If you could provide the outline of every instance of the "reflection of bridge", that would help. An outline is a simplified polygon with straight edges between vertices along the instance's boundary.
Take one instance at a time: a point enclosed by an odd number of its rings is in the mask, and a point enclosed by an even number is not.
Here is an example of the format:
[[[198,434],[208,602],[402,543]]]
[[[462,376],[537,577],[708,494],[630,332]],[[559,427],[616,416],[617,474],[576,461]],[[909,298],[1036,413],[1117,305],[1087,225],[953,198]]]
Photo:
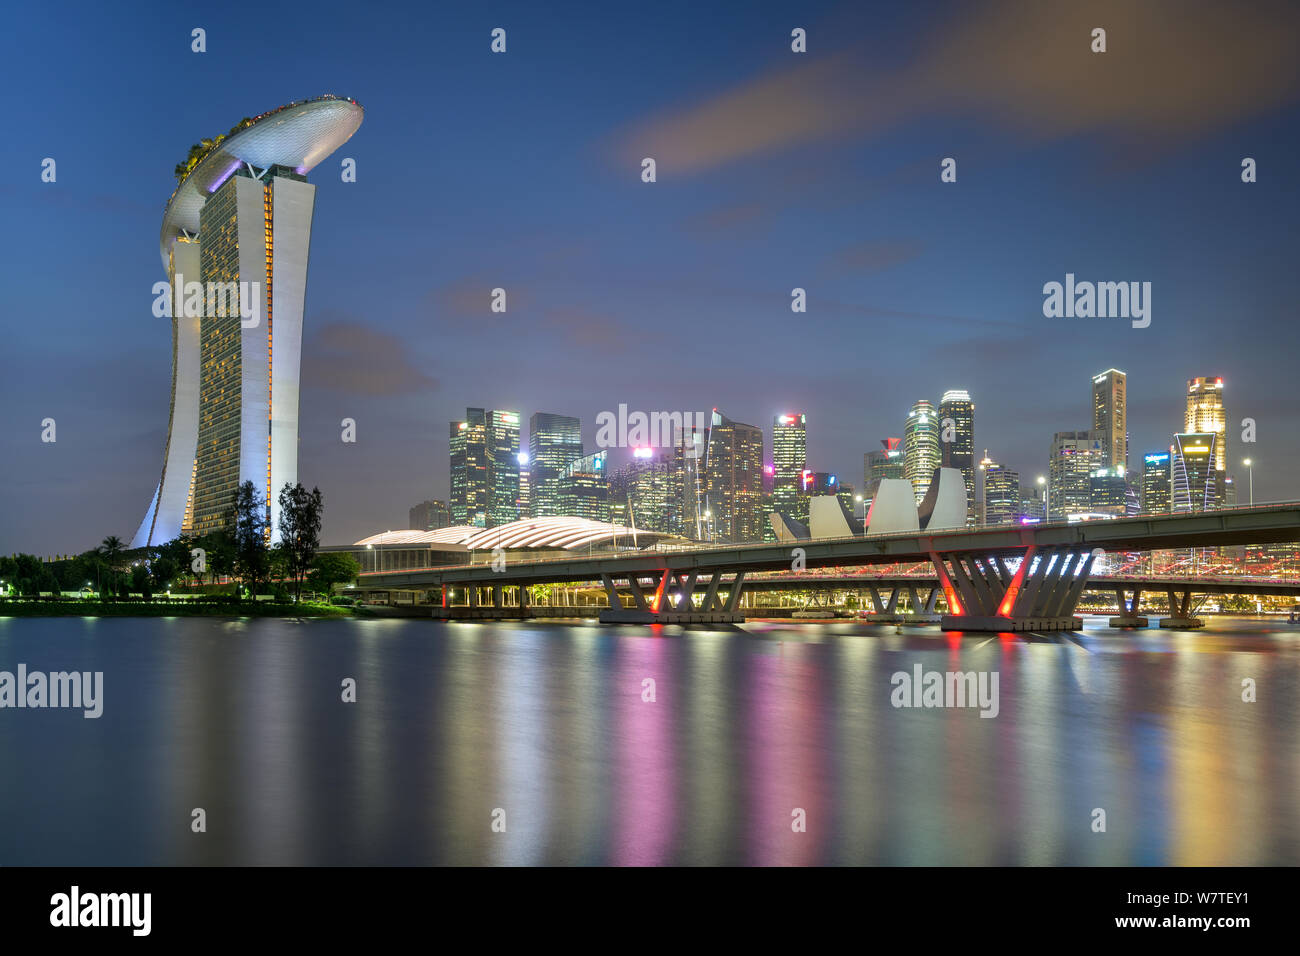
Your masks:
[[[364,591],[442,592],[436,615],[482,617],[531,615],[533,585],[585,582],[601,584],[610,604],[600,615],[602,621],[678,623],[743,621],[741,597],[746,587],[765,586],[746,579],[762,572],[790,572],[792,567],[812,569],[928,562],[936,589],[923,604],[933,610],[941,593],[948,611],[940,623],[949,629],[1006,631],[1076,629],[1082,622],[1073,613],[1085,588],[1164,589],[1172,599],[1169,626],[1195,626],[1189,618],[1191,596],[1222,584],[1194,579],[1088,579],[1098,552],[1132,552],[1300,541],[1300,502],[1266,507],[1229,509],[1202,513],[1139,517],[1092,523],[967,529],[799,541],[798,545],[737,545],[679,550],[653,550],[530,561],[507,560],[506,565],[472,565],[361,574],[357,585]],[[822,586],[829,575],[787,575],[787,587]],[[1137,604],[1122,597],[1119,621],[1137,624]],[[464,610],[453,606],[456,591],[465,594]],[[1252,593],[1266,593],[1274,585],[1251,587]]]

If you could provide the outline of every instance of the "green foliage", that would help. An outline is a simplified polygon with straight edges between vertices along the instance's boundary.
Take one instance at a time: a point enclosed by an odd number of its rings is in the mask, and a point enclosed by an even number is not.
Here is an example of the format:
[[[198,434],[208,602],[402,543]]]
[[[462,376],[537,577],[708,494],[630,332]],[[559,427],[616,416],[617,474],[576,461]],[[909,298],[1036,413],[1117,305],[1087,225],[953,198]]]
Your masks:
[[[269,557],[265,534],[267,520],[264,502],[252,481],[245,481],[236,492],[233,508],[235,530],[234,541],[234,570],[251,596],[255,597],[260,584],[268,580]]]
[[[335,585],[353,583],[360,571],[360,565],[352,554],[344,552],[326,552],[315,555],[307,579],[308,583],[314,589],[328,594]]]
[[[312,563],[319,545],[319,534],[322,522],[323,505],[322,494],[317,487],[308,492],[300,482],[291,487],[287,482],[279,493],[280,517],[280,539],[277,550],[283,557],[288,575],[293,580],[295,601],[300,597],[302,581]]]

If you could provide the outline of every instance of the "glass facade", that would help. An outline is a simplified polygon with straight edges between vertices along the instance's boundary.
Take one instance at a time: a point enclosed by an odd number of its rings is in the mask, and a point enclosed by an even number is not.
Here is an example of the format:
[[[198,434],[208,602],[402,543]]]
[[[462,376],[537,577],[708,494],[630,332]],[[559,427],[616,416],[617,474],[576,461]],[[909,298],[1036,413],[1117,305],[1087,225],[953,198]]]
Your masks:
[[[923,500],[929,488],[935,468],[941,465],[940,444],[940,421],[932,404],[926,400],[919,400],[909,412],[904,425],[904,476],[912,483],[917,504]]]
[[[762,430],[755,426],[731,421],[714,410],[706,444],[706,495],[705,514],[711,540],[726,542],[754,542],[763,540],[766,515],[764,511],[763,476],[764,440]]]
[[[1096,375],[1092,378],[1093,400],[1093,431],[1100,438],[1103,455],[1102,467],[1127,469],[1128,457],[1128,444],[1126,398],[1126,373],[1112,368]]]
[[[974,449],[974,420],[975,406],[966,390],[949,390],[942,396],[939,409],[940,424],[941,462],[943,466],[959,469],[962,474],[967,496],[967,525],[974,525],[976,518],[976,499]],[[951,423],[950,430],[946,423]]]
[[[1101,438],[1092,431],[1055,432],[1049,462],[1047,505],[1050,521],[1065,521],[1072,515],[1089,513],[1091,509],[1091,475],[1100,468],[1104,454]]]
[[[803,474],[807,467],[806,416],[801,413],[789,413],[773,417],[773,451],[772,510],[802,523],[808,522],[808,497],[801,485]]]
[[[530,517],[541,517],[561,515],[559,479],[565,467],[584,456],[580,420],[575,417],[540,412],[531,415],[529,425],[529,457]]]

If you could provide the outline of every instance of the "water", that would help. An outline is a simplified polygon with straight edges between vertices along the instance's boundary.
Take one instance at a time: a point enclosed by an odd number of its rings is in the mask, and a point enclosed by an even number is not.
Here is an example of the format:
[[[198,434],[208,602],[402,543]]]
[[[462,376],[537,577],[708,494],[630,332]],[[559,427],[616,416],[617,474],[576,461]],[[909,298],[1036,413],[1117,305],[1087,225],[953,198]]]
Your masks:
[[[0,709],[0,864],[1151,864],[1300,864],[1300,749],[1295,742],[1300,693],[1300,630],[1278,622],[1212,620],[1204,632],[1112,632],[1095,618],[1078,637],[961,636],[928,629],[835,624],[752,623],[736,630],[618,627],[562,623],[440,623],[422,620],[0,619],[0,669],[104,671],[104,716],[89,721],[78,711]],[[924,669],[998,671],[999,714],[990,720],[974,709],[895,709],[890,674]],[[357,680],[358,702],[342,703],[341,681]],[[206,810],[207,833],[191,833],[192,809]],[[1258,702],[1242,702],[1242,678],[1256,680]],[[1093,833],[1094,807],[1106,812],[1106,833]],[[655,702],[641,699],[646,678],[654,679]],[[795,810],[803,810],[807,832],[792,830]],[[497,810],[504,811],[505,832],[492,832]]]

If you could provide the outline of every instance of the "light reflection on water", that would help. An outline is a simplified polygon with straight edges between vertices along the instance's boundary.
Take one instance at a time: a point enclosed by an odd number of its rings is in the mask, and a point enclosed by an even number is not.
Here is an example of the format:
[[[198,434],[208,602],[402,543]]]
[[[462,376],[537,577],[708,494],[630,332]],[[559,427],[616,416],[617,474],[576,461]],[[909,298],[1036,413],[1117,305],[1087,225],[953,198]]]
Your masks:
[[[311,621],[168,619],[0,620],[0,670],[104,670],[104,716],[88,721],[77,711],[0,709],[0,865],[211,864],[1137,864],[1219,865],[1300,863],[1300,751],[1295,738],[1300,697],[1300,630],[1278,622],[1214,619],[1202,633],[1113,632],[1094,619],[1078,637],[945,635],[934,629],[756,622],[734,630],[613,628],[584,623],[492,624],[399,620]],[[890,676],[918,664],[928,671],[998,671],[999,715],[985,720],[976,709],[895,709]],[[357,680],[358,702],[341,703],[342,680]],[[191,810],[206,810],[207,833],[191,833]],[[1257,682],[1258,702],[1241,701],[1244,677]],[[1106,833],[1091,830],[1096,807],[1106,811]],[[642,701],[646,678],[654,681],[654,702]],[[807,831],[791,828],[799,810]]]

